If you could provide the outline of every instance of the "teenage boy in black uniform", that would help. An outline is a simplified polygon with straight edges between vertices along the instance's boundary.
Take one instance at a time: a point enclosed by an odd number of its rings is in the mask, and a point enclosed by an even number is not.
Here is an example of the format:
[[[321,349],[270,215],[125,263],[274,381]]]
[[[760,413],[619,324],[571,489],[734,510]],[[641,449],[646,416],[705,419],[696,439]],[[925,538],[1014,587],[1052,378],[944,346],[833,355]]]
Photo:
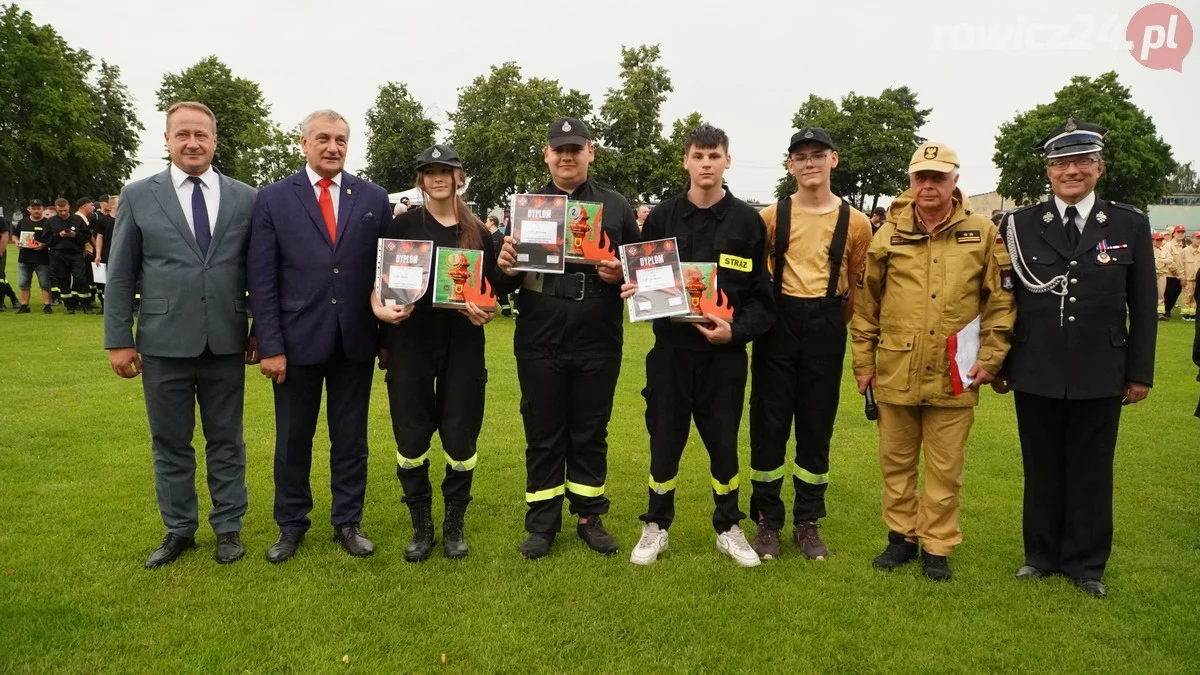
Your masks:
[[[43,313],[48,314],[52,313],[49,253],[50,232],[47,221],[43,219],[43,203],[36,199],[31,201],[27,208],[28,216],[18,223],[13,235],[18,239],[19,250],[18,257],[18,288],[20,296],[20,304],[17,310],[18,314],[30,313],[29,303],[32,278],[36,274],[43,300]],[[34,247],[20,246],[20,238],[23,232],[32,232],[34,236]]]
[[[526,529],[529,534],[519,547],[523,556],[532,560],[546,556],[561,525],[564,495],[570,503],[570,512],[578,517],[577,533],[592,550],[605,555],[617,552],[618,544],[603,527],[600,518],[610,507],[604,490],[607,472],[607,429],[622,357],[623,306],[618,289],[623,276],[620,263],[614,260],[597,266],[568,264],[564,274],[524,274],[518,300],[519,316],[516,323],[514,346],[522,395],[521,408],[526,436],[527,504]],[[561,117],[550,124],[543,154],[552,180],[538,192],[603,204],[602,227],[612,247],[641,240],[634,213],[624,196],[588,181],[588,168],[595,156],[589,132],[582,120]],[[516,256],[511,237],[507,237],[497,264],[504,273],[515,277]]]
[[[634,564],[651,565],[668,546],[668,530],[674,518],[674,500],[679,464],[693,418],[709,455],[715,507],[713,517],[717,548],[745,567],[757,566],[760,560],[738,525],[745,515],[739,508],[738,441],[747,377],[746,344],[767,331],[774,321],[775,304],[766,267],[766,231],[757,211],[732,195],[722,184],[723,172],[731,165],[726,133],[708,124],[702,124],[688,135],[684,163],[692,181],[688,191],[665,200],[651,212],[641,231],[645,241],[676,237],[681,262],[718,262],[717,288],[726,295],[734,310],[732,323],[709,313],[707,324],[672,323],[669,318],[654,321],[655,345],[646,358],[646,421],[650,439],[649,511],[640,517],[646,524],[630,559]],[[629,298],[636,290],[636,284],[626,282],[622,295]]]
[[[56,215],[50,222],[53,238],[51,248],[51,275],[53,285],[58,288],[67,314],[74,314],[77,308],[81,308],[85,314],[93,313],[90,301],[89,275],[88,264],[84,257],[84,245],[90,240],[91,234],[87,218],[93,206],[90,199],[85,198],[78,201],[76,214],[70,214],[68,201],[60,197],[55,203]]]

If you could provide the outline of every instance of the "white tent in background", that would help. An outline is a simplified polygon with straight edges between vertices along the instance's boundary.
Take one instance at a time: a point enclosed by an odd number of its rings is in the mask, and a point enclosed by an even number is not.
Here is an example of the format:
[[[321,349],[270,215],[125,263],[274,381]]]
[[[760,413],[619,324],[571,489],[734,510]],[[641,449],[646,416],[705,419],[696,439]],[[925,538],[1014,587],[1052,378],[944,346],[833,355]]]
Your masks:
[[[394,205],[400,203],[401,198],[406,197],[408,198],[410,204],[423,204],[423,196],[420,190],[416,188],[413,188],[408,190],[389,194],[389,202]]]

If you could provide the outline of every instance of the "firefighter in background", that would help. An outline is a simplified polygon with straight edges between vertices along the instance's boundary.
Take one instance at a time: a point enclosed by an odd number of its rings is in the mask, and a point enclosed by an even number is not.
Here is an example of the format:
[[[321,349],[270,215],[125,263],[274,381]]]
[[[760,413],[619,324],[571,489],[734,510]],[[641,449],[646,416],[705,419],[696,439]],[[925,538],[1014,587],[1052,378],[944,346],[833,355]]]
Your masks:
[[[413,523],[413,536],[403,555],[409,563],[428,559],[435,543],[430,477],[430,442],[435,431],[440,434],[445,460],[445,477],[441,486],[445,507],[442,542],[445,556],[452,559],[465,557],[469,551],[464,532],[464,519],[471,496],[473,474],[478,458],[476,446],[483,422],[486,380],[484,325],[495,316],[469,302],[463,310],[432,308],[433,291],[429,288],[415,304],[382,306],[376,294],[371,292],[371,305],[376,316],[384,325],[381,342],[393,432],[397,445],[397,473]],[[482,274],[492,286],[507,282],[495,269],[496,250],[492,236],[457,193],[466,184],[462,161],[450,145],[434,145],[422,152],[417,161],[417,187],[422,191],[424,208],[406,211],[390,223],[384,238],[432,241],[434,261],[441,247],[483,250]]]
[[[878,402],[879,456],[883,477],[883,516],[889,531],[887,548],[873,560],[874,567],[890,571],[918,558],[918,543],[926,577],[932,581],[949,581],[952,576],[947,557],[962,540],[959,519],[965,444],[973,422],[979,386],[992,381],[1008,352],[1015,312],[1011,266],[995,224],[985,215],[972,213],[957,185],[959,164],[955,151],[940,143],[926,142],[918,148],[909,165],[910,187],[890,205],[888,219],[871,242],[851,324],[854,374],[861,394],[873,388]],[[977,319],[979,352],[971,365],[957,366],[948,339],[969,330]],[[917,488],[922,445],[925,459],[924,481],[920,494]]]
[[[1196,281],[1197,275],[1200,270],[1200,230],[1191,234],[1189,245],[1182,249],[1181,256],[1183,271],[1181,279],[1182,283],[1181,298],[1181,316],[1184,321],[1192,322],[1196,320],[1197,307],[1196,294]]]
[[[1154,253],[1157,294],[1157,320],[1164,321],[1169,318],[1166,312],[1165,294],[1168,277],[1172,275],[1173,259],[1165,245],[1165,236],[1158,232],[1153,232],[1152,237]]]

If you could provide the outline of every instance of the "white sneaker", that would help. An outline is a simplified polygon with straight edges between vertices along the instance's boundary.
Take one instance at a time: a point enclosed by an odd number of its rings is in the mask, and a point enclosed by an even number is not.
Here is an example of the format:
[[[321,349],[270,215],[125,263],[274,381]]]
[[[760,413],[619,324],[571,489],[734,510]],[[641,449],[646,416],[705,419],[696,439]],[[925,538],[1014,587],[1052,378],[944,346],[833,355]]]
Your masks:
[[[649,565],[654,563],[660,553],[664,552],[668,549],[669,537],[668,531],[660,529],[656,523],[650,523],[644,526],[641,537],[631,553],[630,562],[639,565]]]
[[[745,567],[754,567],[760,565],[760,558],[747,541],[744,534],[738,525],[734,525],[731,529],[718,535],[716,539],[716,545],[719,550],[729,555],[739,565]]]

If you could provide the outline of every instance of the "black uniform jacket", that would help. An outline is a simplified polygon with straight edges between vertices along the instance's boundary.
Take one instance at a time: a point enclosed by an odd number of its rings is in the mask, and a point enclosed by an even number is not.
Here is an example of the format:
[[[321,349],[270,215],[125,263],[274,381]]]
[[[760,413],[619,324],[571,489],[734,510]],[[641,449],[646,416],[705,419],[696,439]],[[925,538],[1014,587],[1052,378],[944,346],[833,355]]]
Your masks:
[[[1054,399],[1087,399],[1122,396],[1127,382],[1153,385],[1157,293],[1150,225],[1147,216],[1132,206],[1096,198],[1075,251],[1068,250],[1065,230],[1053,200],[1019,210],[1003,221],[1002,233],[1007,239],[1017,235],[1024,264],[1043,283],[1060,274],[1068,274],[1067,296],[1030,292],[1014,273],[1017,313],[1012,346],[1002,371],[1012,389]]]
[[[708,209],[700,209],[688,199],[685,191],[660,203],[651,213],[643,226],[642,237],[646,241],[676,237],[682,262],[721,262],[723,256],[732,256],[743,264],[718,266],[718,288],[726,294],[734,309],[732,342],[726,345],[713,345],[692,325],[660,319],[654,321],[654,332],[659,343],[681,348],[700,350],[737,348],[742,350],[745,344],[768,331],[775,320],[775,302],[766,263],[766,232],[764,223],[756,210],[727,191],[725,197]],[[748,269],[743,261],[750,261]]]
[[[589,298],[579,301],[524,289],[520,291],[518,305],[520,312],[514,337],[514,352],[518,358],[591,357],[617,357],[621,355],[623,335],[623,303],[620,298],[620,284],[605,284],[607,292],[601,297]],[[601,225],[615,252],[623,244],[641,241],[635,215],[625,197],[588,179],[572,193],[566,193],[550,182],[538,194],[567,195],[570,200],[603,203],[603,212]],[[593,278],[592,283],[599,283],[594,265],[566,264],[566,274],[582,273]]]
[[[479,347],[483,346],[483,328],[474,325],[456,309],[432,308],[433,282],[431,269],[430,286],[414,306],[412,315],[398,325],[381,324],[380,344],[389,347],[391,364],[398,364],[402,359],[424,358],[436,347],[444,347],[447,340],[453,340],[455,336],[472,337],[478,340]],[[407,211],[391,221],[383,236],[387,238],[433,241],[434,245],[433,257],[435,261],[439,247],[457,248],[458,229],[463,226],[444,227],[425,209]],[[479,233],[483,255],[483,274],[497,295],[507,292],[513,287],[513,280],[500,272],[496,264],[497,253],[491,234],[481,227]]]

